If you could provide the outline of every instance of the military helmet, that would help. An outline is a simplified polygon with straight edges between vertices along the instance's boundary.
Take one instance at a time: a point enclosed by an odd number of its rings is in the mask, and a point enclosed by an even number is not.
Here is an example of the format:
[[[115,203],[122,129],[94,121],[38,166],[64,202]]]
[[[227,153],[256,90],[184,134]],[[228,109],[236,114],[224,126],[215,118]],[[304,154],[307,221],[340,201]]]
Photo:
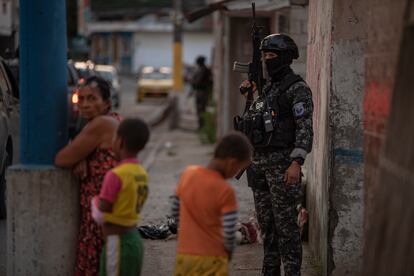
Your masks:
[[[287,35],[283,34],[273,34],[266,36],[262,41],[260,47],[261,52],[262,51],[281,52],[289,52],[290,55],[292,59],[296,59],[299,57],[299,53],[298,48],[296,44],[292,38]]]

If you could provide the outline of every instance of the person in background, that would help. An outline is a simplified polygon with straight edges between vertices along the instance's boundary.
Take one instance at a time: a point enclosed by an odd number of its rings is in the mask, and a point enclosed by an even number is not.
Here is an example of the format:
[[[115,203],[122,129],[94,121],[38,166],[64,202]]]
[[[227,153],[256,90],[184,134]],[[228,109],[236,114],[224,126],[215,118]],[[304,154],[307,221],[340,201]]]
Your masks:
[[[139,218],[139,214],[148,195],[148,177],[145,169],[141,166],[136,158],[139,151],[141,151],[149,140],[150,132],[146,123],[139,119],[125,119],[120,124],[113,142],[113,149],[117,156],[121,161],[119,165],[106,173],[99,196],[94,197],[92,203],[92,215],[96,222],[102,226],[105,243],[101,254],[100,267],[100,276],[112,275],[131,276],[136,276],[141,274],[143,258],[143,243],[136,227]]]
[[[197,68],[192,77],[190,82],[192,86],[193,91],[195,92],[196,102],[196,109],[198,118],[199,128],[203,128],[204,122],[202,116],[206,109],[209,98],[212,85],[212,76],[211,71],[205,64],[205,56],[198,56],[196,59]]]
[[[228,264],[235,246],[235,236],[238,210],[234,188],[225,180],[233,177],[241,170],[245,168],[250,164],[252,157],[252,147],[248,139],[242,133],[230,133],[222,138],[215,148],[214,156],[207,167],[197,166],[188,166],[182,174],[176,189],[176,193],[172,198],[172,216],[176,219],[178,226],[178,238],[177,253],[174,276],[192,275],[228,275]]]
[[[110,88],[107,82],[99,77],[93,76],[86,79],[79,91],[79,101],[78,103],[80,114],[87,122],[87,123],[77,136],[67,145],[56,154],[55,161],[55,165],[59,167],[73,168],[75,175],[79,178],[80,184],[80,225],[75,272],[75,275],[79,276],[86,275],[91,276],[98,275],[99,267],[99,254],[101,251],[103,240],[102,232],[100,228],[93,220],[91,216],[90,206],[91,198],[99,193],[105,173],[114,167],[118,162],[114,152],[112,150],[112,140],[121,119],[119,115],[110,112],[111,104]]]

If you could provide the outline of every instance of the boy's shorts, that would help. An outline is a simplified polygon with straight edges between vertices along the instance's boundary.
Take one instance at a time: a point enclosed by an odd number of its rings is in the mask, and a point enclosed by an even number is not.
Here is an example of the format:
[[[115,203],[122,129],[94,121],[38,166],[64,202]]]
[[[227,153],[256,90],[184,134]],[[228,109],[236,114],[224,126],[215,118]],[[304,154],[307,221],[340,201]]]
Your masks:
[[[176,258],[176,262],[175,267],[174,276],[228,276],[228,258],[221,256],[200,256],[184,254],[178,254]]]
[[[143,243],[137,230],[123,235],[110,235],[106,237],[100,259],[100,265],[99,276],[135,276],[140,275],[143,261]]]

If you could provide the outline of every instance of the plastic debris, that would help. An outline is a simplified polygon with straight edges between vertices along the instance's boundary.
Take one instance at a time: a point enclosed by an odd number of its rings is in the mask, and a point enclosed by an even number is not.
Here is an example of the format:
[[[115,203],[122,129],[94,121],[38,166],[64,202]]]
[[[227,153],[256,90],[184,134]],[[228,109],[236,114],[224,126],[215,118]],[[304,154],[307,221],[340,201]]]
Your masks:
[[[299,227],[301,236],[303,235],[304,229],[305,224],[308,222],[308,212],[300,203],[297,207],[298,215],[297,220],[297,224]]]
[[[158,225],[148,225],[136,227],[139,232],[142,238],[147,239],[157,240],[162,239],[166,239],[172,235],[175,235],[177,232],[177,225],[174,219],[170,217],[168,218],[167,219],[167,223],[162,224]]]
[[[247,244],[257,243],[256,242],[262,243],[261,234],[257,221],[255,217],[251,217],[247,222],[241,222],[236,225],[237,227],[236,238],[237,241],[239,245]]]

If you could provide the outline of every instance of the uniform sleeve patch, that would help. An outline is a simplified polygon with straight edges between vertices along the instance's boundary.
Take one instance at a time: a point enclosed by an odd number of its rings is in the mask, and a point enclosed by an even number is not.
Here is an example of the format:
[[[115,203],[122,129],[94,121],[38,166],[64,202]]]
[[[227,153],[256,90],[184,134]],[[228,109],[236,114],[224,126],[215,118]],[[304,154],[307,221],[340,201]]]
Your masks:
[[[303,115],[305,113],[305,109],[304,104],[303,102],[298,102],[300,103],[296,103],[293,107],[293,110],[295,117],[299,117]]]

